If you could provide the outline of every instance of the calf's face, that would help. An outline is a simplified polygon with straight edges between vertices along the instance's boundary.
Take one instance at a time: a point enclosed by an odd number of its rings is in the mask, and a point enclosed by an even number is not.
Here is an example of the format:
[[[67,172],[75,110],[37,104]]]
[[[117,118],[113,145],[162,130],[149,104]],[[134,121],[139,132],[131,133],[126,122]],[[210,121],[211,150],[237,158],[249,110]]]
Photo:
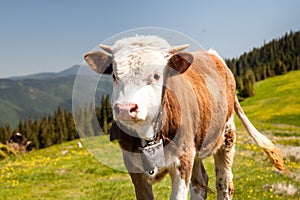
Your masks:
[[[113,114],[114,120],[115,120],[128,128],[134,130],[140,138],[151,139],[153,135],[153,127],[160,108],[163,82],[163,70],[166,65],[167,61],[169,55],[167,53],[155,50],[144,48],[139,48],[129,51],[114,54],[113,71],[114,82],[112,100]]]
[[[143,44],[136,41],[126,45],[121,42],[117,42],[114,46],[110,47],[104,45],[100,45],[108,54],[101,52],[93,52],[85,54],[85,59],[90,66],[97,72],[103,74],[110,74],[114,77],[112,100],[113,116],[115,121],[127,128],[126,132],[130,134],[130,130],[134,130],[134,134],[138,134],[138,137],[145,139],[152,139],[154,135],[154,127],[156,119],[159,113],[162,102],[162,94],[165,74],[164,73],[166,67],[169,62],[172,66],[175,60],[177,64],[178,57],[173,56],[175,53],[188,47],[187,45],[172,47],[164,40],[159,46]],[[170,57],[174,58],[172,63],[170,61]]]

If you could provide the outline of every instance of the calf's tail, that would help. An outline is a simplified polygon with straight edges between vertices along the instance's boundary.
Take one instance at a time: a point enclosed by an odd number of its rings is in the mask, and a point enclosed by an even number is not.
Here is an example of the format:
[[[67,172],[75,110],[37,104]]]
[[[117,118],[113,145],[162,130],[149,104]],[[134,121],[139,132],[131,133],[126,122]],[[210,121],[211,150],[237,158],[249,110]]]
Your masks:
[[[262,148],[268,155],[273,165],[278,169],[284,172],[288,172],[284,165],[283,158],[281,151],[266,137],[257,130],[250,121],[245,114],[236,96],[235,98],[234,107],[235,111],[242,123],[244,127],[260,148]]]

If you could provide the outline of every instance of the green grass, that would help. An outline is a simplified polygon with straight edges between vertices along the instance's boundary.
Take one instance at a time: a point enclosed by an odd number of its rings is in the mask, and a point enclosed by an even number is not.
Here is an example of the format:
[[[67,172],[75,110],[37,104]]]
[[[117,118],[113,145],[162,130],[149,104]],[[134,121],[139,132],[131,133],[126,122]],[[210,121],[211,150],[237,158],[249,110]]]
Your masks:
[[[257,122],[264,124],[268,124],[276,130],[282,124],[284,128],[289,127],[292,129],[299,130],[300,126],[300,79],[300,71],[291,71],[287,75],[279,76],[262,81],[255,84],[255,96],[251,98],[247,98],[242,104],[243,107],[249,118],[253,118],[252,121]],[[298,133],[300,135],[298,131],[294,133]]]
[[[300,70],[290,72],[286,75],[278,76],[259,82],[255,84],[255,96],[247,99],[243,102],[241,104],[246,114],[256,127],[263,132],[271,134],[275,136],[274,138],[278,143],[294,145],[300,146],[300,140],[299,142],[300,132]]]
[[[77,141],[67,143],[34,152],[28,154],[10,158],[0,162],[0,199],[26,199],[30,200],[39,199],[125,199],[134,199],[134,188],[127,173],[118,171],[105,166],[98,162],[86,148],[81,149],[77,147]],[[168,195],[167,192],[162,192],[161,189],[165,188],[169,189],[169,180],[165,179],[160,185],[155,185],[157,197],[164,197]]]
[[[77,147],[77,140],[27,154],[8,158],[0,161],[0,200],[14,200],[73,199],[77,200],[110,199],[135,199],[133,186],[127,173],[107,167],[102,163],[108,163],[116,168],[122,169],[122,159],[116,144],[108,142],[107,138],[102,136],[83,140],[84,145],[89,149]],[[234,199],[283,199],[300,200],[300,165],[299,161],[285,159],[285,163],[290,171],[290,175],[279,173],[270,163],[265,153],[257,147],[241,127],[239,122],[238,127],[236,150],[233,168],[235,190]],[[257,128],[274,141],[286,145],[299,145],[300,128],[299,113],[300,87],[299,83],[300,71],[296,71],[288,74],[263,81],[256,84],[256,96],[245,100],[242,105],[247,115]],[[169,176],[153,186],[156,199],[168,199],[172,188]],[[209,187],[216,192],[213,158],[208,158],[204,162],[210,178]],[[291,185],[298,191],[291,196],[282,187]],[[209,193],[208,200],[216,199],[216,193]],[[91,153],[96,154],[97,160]]]

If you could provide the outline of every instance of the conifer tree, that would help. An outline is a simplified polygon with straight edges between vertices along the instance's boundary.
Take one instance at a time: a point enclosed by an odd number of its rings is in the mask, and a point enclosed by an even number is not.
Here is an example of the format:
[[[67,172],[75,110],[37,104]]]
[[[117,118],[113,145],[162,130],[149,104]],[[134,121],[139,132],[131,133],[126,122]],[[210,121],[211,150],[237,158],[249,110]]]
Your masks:
[[[74,120],[73,121],[73,116],[72,112],[68,111],[66,114],[66,119],[67,135],[67,140],[70,141],[78,138],[78,136]]]
[[[1,125],[0,127],[0,143],[5,143],[5,134],[4,129]]]
[[[105,96],[103,94],[101,104],[101,115],[102,127],[104,134],[108,134],[107,116],[108,112],[107,114],[107,105]]]

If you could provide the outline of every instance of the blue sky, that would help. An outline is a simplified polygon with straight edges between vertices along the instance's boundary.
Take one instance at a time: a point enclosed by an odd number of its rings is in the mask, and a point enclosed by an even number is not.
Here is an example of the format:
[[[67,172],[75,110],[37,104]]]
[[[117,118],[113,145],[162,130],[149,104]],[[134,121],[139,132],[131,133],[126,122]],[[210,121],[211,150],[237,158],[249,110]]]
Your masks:
[[[0,77],[5,77],[43,72],[55,72],[60,71],[82,62],[83,54],[91,50],[99,43],[114,34],[130,29],[144,27],[160,27],[172,29],[182,32],[193,38],[205,48],[214,47],[223,57],[228,58],[236,57],[244,52],[260,46],[274,38],[278,38],[291,30],[296,31],[300,30],[300,0],[253,0],[249,1],[235,0],[220,1],[214,0],[207,1],[201,0],[182,1],[178,0],[159,0],[155,1],[141,0],[109,0],[97,1],[87,0],[83,1],[75,0],[33,0],[19,1],[15,0],[5,1],[0,0]]]

